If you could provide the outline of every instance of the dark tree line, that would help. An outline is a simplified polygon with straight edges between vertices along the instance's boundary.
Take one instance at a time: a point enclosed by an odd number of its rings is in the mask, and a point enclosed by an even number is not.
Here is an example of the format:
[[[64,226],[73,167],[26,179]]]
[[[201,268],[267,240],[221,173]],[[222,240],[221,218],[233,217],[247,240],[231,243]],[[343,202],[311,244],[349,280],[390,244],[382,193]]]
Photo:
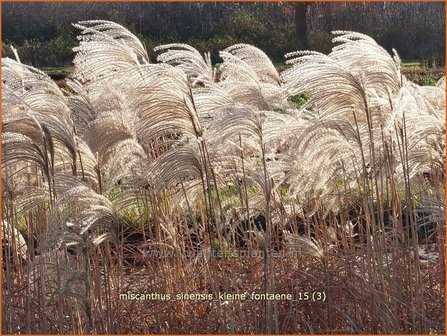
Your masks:
[[[251,43],[261,48],[276,61],[282,61],[285,53],[299,49],[313,49],[326,52],[330,50],[330,31],[335,29],[353,30],[369,34],[388,49],[396,48],[403,58],[432,58],[444,63],[445,37],[445,3],[391,3],[387,2],[373,3],[272,2],[266,3],[220,2],[191,2],[169,3],[162,2],[116,3],[85,2],[81,3],[57,3],[7,2],[2,5],[3,50],[8,55],[6,44],[14,44],[18,49],[23,61],[39,66],[61,65],[69,63],[72,57],[71,49],[76,43],[76,31],[70,24],[79,20],[102,19],[115,21],[124,25],[141,38],[149,50],[160,44],[174,42],[189,43],[201,51],[211,51],[215,57],[218,51],[232,44],[240,42]]]

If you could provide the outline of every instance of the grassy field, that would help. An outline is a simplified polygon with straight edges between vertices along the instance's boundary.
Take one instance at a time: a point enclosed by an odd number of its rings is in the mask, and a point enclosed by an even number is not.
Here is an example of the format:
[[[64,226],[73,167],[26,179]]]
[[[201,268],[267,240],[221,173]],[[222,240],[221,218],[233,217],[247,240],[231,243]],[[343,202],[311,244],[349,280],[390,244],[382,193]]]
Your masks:
[[[421,62],[414,62],[408,63],[404,62],[402,72],[409,80],[420,85],[432,86],[436,84],[437,81],[445,75],[445,67],[434,66],[430,66],[432,67],[421,65]]]
[[[410,80],[415,83],[419,85],[424,85],[431,86],[435,85],[437,81],[445,75],[445,67],[437,66],[433,66],[423,65],[424,61],[412,60],[405,61],[405,59],[402,63],[402,74],[406,76]],[[68,76],[73,72],[73,66],[68,66],[66,67],[52,67],[42,68],[41,70],[48,74],[52,74]],[[291,67],[284,63],[273,63],[278,72],[280,73]]]
[[[435,81],[440,71],[413,64],[402,66],[365,35],[345,32],[335,36],[340,45],[328,55],[305,52],[288,54],[288,67],[276,65],[257,47],[240,43],[221,51],[219,68],[189,45],[174,44],[157,47],[158,63],[152,64],[141,42],[125,28],[115,23],[92,21],[78,24],[80,42],[71,68],[42,69],[49,74],[71,74],[61,84],[14,60],[3,59],[2,207],[3,211],[2,333],[20,334],[148,334],[155,333],[230,334],[445,334],[445,81]],[[415,69],[423,86],[401,76],[408,69]]]

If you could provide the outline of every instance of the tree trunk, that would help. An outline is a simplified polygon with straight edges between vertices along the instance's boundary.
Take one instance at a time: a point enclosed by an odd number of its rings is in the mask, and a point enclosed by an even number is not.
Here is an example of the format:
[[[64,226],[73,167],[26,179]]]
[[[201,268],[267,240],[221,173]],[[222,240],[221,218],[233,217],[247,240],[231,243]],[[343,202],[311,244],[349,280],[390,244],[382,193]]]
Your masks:
[[[307,26],[306,17],[308,6],[311,4],[308,2],[297,2],[294,4],[295,12],[295,35],[296,33],[295,39],[299,46],[304,49],[308,47],[307,30]]]

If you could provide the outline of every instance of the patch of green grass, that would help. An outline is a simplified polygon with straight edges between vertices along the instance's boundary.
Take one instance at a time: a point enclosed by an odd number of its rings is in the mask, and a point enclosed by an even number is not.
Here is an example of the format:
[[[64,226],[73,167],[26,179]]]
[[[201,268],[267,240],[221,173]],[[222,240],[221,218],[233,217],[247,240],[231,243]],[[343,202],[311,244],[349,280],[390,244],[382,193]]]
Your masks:
[[[302,107],[304,104],[308,102],[309,98],[309,97],[307,94],[303,93],[299,93],[299,94],[289,97],[288,100],[294,107],[298,109]]]
[[[432,86],[436,84],[439,79],[445,75],[445,68],[440,66],[436,66],[435,60],[431,61],[423,60],[406,60],[402,62],[402,67],[401,72],[411,81],[419,85]]]
[[[292,67],[292,65],[284,63],[285,62],[276,62],[278,63],[273,63],[273,64],[279,73]]]
[[[445,75],[445,68],[434,68],[412,67],[403,67],[401,71],[403,75],[404,75],[411,81],[419,85],[432,86],[436,84],[439,79]]]
[[[70,75],[73,71],[73,67],[71,66],[65,66],[61,67],[44,67],[39,69],[47,74],[51,74],[50,73],[66,75],[66,76]]]
[[[421,65],[421,61],[417,60],[402,60],[402,66],[407,67],[412,67],[416,66],[416,67]]]

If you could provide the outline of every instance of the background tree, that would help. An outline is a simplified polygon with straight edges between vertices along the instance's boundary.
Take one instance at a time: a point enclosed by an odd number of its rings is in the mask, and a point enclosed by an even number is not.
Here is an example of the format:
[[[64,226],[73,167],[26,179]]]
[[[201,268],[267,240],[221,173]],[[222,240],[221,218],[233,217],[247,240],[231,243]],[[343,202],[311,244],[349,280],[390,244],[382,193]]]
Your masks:
[[[114,21],[127,27],[143,41],[152,59],[156,60],[152,50],[157,45],[173,42],[189,43],[202,52],[210,51],[215,61],[219,51],[237,42],[255,44],[277,62],[283,62],[285,53],[303,48],[326,52],[330,50],[330,30],[353,30],[370,35],[389,51],[395,47],[403,59],[422,59],[432,63],[443,64],[445,47],[445,4],[441,2],[419,3],[369,2],[299,2],[250,3],[242,2],[185,2],[175,3],[159,2],[115,3],[93,2],[76,3],[56,2],[6,2],[2,5],[3,55],[11,55],[9,44],[13,44],[18,49],[23,62],[40,67],[69,65],[73,56],[72,49],[77,43],[72,23],[82,20],[101,19]]]
[[[302,46],[303,49],[307,49],[308,45],[307,30],[307,13],[310,2],[298,2],[294,4],[295,12],[295,36],[297,44]]]

